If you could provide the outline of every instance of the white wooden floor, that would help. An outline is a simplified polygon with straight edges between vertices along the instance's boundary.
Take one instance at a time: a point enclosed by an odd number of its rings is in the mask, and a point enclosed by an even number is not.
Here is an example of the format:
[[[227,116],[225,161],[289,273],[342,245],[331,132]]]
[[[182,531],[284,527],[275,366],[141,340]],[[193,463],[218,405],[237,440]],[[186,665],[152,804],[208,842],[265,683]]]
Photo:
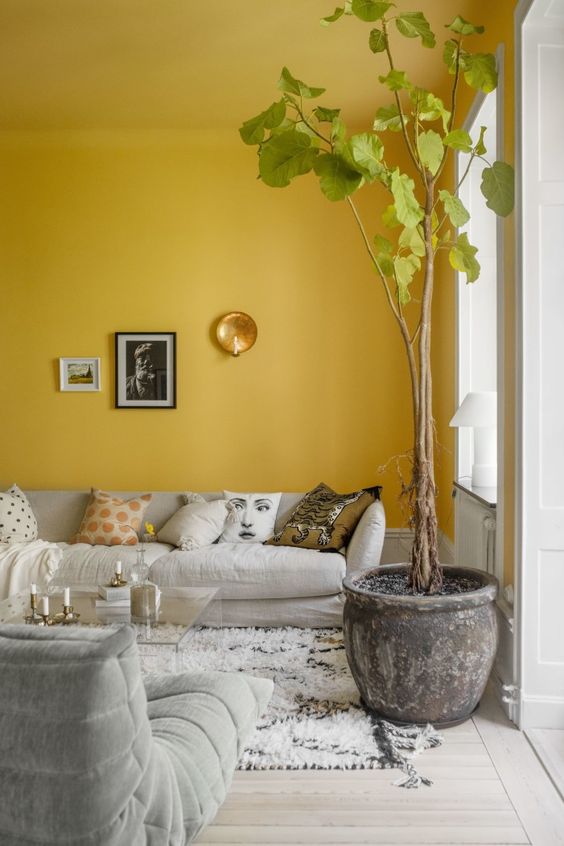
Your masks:
[[[528,738],[539,758],[549,773],[564,801],[564,730],[546,729],[534,729],[526,732]]]
[[[306,771],[238,772],[226,801],[213,823],[200,836],[197,844],[242,844],[330,846],[334,844],[465,844],[471,846],[490,844],[532,844],[536,846],[564,846],[564,804],[525,737],[508,722],[489,693],[475,718],[463,725],[446,731],[443,746],[425,753],[418,759],[418,769],[434,781],[433,787],[408,790],[391,785],[399,773],[391,770],[361,771]]]

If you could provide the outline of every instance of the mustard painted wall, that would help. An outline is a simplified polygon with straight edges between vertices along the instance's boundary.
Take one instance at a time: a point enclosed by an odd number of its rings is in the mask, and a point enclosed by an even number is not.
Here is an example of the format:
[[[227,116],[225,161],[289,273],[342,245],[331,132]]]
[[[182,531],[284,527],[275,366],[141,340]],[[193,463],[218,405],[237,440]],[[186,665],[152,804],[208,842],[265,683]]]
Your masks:
[[[305,180],[277,193],[257,182],[255,153],[241,145],[237,136],[218,134],[5,134],[0,143],[2,199],[0,218],[3,331],[1,337],[4,408],[0,421],[2,484],[17,481],[21,487],[83,488],[92,485],[117,489],[263,489],[306,490],[322,479],[341,491],[383,482],[389,526],[403,524],[397,505],[398,484],[394,471],[378,474],[378,466],[411,445],[408,376],[399,335],[367,261],[348,208],[323,199],[314,180]],[[177,331],[178,406],[176,410],[114,409],[114,331]],[[234,308],[250,312],[260,329],[256,346],[237,360],[225,354],[213,340],[218,317]],[[101,393],[61,393],[58,388],[58,356],[102,356]]]
[[[0,421],[1,481],[29,487],[192,488],[197,489],[234,488],[307,489],[322,479],[342,490],[382,481],[389,526],[405,525],[397,500],[400,486],[393,468],[379,474],[379,466],[411,446],[408,380],[401,343],[346,206],[325,201],[312,178],[277,193],[257,182],[254,152],[242,147],[235,132],[41,132],[0,134],[0,233],[3,328],[0,339],[4,371],[4,408]],[[178,408],[174,410],[118,410],[113,408],[114,331],[176,331],[178,335]],[[437,460],[438,510],[441,529],[453,537],[454,432],[447,425],[454,408],[455,352],[453,273],[444,259],[438,263],[434,308],[433,366],[438,447]],[[506,581],[511,581],[513,569],[514,336],[513,219],[506,224],[506,422],[505,529]],[[494,5],[478,0],[463,3],[458,11],[488,27],[480,48],[494,50],[500,41],[506,45],[505,112],[506,160],[513,161],[513,0]],[[232,309],[246,310],[256,318],[260,336],[254,349],[236,361],[220,351],[213,337],[218,316]],[[102,356],[102,393],[71,394],[58,391],[58,356]],[[362,192],[359,201],[370,225],[387,199]],[[431,16],[436,30],[450,8]],[[471,105],[469,96],[461,101],[460,114]]]

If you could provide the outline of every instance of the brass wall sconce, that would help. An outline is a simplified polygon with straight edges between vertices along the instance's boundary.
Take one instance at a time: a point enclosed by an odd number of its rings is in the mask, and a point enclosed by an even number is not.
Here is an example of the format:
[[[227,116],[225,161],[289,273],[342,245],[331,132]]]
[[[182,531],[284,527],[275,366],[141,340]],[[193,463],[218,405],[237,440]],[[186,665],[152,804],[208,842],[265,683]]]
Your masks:
[[[216,332],[218,341],[222,348],[235,357],[248,350],[254,345],[257,337],[257,326],[253,318],[243,312],[230,312],[222,317],[218,324]]]

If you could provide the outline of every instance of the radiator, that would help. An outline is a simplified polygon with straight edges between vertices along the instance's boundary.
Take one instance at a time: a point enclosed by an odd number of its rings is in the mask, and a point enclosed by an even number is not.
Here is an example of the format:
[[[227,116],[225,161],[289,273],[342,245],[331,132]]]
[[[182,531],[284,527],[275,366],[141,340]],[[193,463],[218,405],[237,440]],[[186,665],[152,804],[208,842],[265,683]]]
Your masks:
[[[495,575],[496,547],[496,527],[495,510],[487,507],[472,497],[457,489],[455,501],[455,561],[458,566],[476,568]]]

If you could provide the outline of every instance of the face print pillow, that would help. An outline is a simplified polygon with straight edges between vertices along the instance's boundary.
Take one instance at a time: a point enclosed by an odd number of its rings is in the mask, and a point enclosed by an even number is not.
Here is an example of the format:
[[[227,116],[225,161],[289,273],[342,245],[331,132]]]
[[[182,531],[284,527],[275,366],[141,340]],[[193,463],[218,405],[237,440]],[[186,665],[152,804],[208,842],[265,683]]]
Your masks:
[[[272,536],[274,529],[281,493],[240,493],[224,491],[224,497],[230,504],[231,512],[226,521],[220,542],[262,543]]]

